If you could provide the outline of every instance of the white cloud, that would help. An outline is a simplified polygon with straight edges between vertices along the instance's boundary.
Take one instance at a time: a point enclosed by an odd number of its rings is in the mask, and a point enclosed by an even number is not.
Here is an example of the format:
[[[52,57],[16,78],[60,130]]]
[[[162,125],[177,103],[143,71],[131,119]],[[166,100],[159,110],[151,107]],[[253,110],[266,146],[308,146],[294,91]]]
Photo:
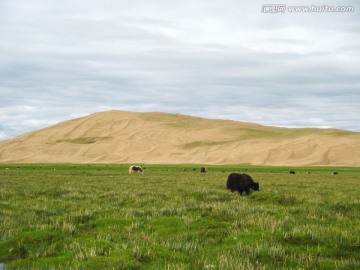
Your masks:
[[[41,0],[0,1],[0,131],[3,138],[11,137],[61,121],[103,110],[118,109],[137,111],[164,111],[218,118],[226,118],[278,126],[326,126],[360,131],[358,120],[360,97],[358,90],[360,86],[360,38],[358,20],[360,9],[358,2],[350,1],[348,5],[355,5],[355,13],[345,14],[261,14],[261,3],[246,1],[170,1],[160,0],[149,2],[144,0],[126,1],[77,0],[69,2],[52,2]],[[296,4],[313,4],[310,0]],[[328,5],[340,5],[334,1],[329,1]],[[288,6],[292,1],[285,1]]]

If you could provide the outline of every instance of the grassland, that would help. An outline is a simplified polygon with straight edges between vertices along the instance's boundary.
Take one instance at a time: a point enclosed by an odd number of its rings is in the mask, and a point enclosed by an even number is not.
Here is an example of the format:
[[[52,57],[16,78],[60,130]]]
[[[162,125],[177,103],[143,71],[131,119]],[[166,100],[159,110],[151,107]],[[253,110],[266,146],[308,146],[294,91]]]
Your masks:
[[[199,165],[146,165],[145,175],[128,175],[126,165],[0,165],[0,263],[6,264],[7,269],[206,269],[360,269],[360,168],[330,168],[326,167],[298,168],[231,166],[211,166],[208,173],[199,173]],[[247,196],[240,196],[225,189],[227,174],[236,171],[249,173],[260,185],[260,191]],[[295,175],[288,174],[289,169],[297,171]],[[334,170],[340,173],[336,176],[331,175]],[[187,171],[181,172],[185,166]]]

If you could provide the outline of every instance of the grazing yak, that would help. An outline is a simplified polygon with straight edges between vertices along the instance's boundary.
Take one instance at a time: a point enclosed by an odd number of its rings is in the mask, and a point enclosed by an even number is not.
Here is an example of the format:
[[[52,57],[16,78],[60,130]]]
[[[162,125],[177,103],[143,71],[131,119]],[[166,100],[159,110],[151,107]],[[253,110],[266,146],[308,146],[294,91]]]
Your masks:
[[[289,171],[290,174],[295,174],[295,171]]]
[[[246,174],[232,173],[228,176],[227,183],[227,189],[231,190],[232,192],[237,191],[241,194],[245,191],[248,196],[250,193],[250,189],[257,191],[259,190],[259,183],[253,181],[253,179],[248,175]]]
[[[142,173],[144,173],[142,168],[140,168],[142,167],[137,165],[133,165],[129,167],[129,174],[140,173],[144,174]]]
[[[201,171],[200,169],[201,173],[206,173],[207,171],[208,170],[204,167],[201,167]]]
[[[332,175],[338,175],[338,172],[333,172]]]

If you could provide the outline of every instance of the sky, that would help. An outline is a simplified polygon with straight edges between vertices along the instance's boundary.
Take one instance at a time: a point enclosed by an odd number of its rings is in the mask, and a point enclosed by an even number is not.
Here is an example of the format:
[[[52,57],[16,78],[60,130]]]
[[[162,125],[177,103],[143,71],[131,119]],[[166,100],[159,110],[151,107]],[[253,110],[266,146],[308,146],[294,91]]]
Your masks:
[[[184,114],[209,118],[238,120],[272,126],[333,128],[360,131],[360,2],[349,0],[344,1],[272,0],[152,0],[83,0],[61,1],[35,0],[0,0],[0,140],[4,140],[63,121],[103,111],[118,110],[141,112],[155,111]],[[294,5],[314,8],[312,12],[290,12]],[[340,6],[350,7],[351,11],[327,12],[323,10]]]

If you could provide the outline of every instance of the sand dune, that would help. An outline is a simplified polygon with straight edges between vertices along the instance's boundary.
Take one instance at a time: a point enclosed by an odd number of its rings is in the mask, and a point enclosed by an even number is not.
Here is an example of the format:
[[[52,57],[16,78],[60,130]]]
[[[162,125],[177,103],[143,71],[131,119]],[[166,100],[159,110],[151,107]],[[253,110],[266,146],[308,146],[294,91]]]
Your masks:
[[[47,128],[25,134],[11,140],[0,142],[0,163],[35,163],[39,162],[52,163],[190,163],[217,164],[234,164],[247,163],[257,165],[289,165],[293,166],[310,165],[327,165],[360,166],[360,133],[330,129],[292,129],[272,127],[267,127],[256,124],[224,120],[214,120],[175,114],[157,113],[136,113],[120,111],[111,111],[92,114],[83,118],[69,120]]]

